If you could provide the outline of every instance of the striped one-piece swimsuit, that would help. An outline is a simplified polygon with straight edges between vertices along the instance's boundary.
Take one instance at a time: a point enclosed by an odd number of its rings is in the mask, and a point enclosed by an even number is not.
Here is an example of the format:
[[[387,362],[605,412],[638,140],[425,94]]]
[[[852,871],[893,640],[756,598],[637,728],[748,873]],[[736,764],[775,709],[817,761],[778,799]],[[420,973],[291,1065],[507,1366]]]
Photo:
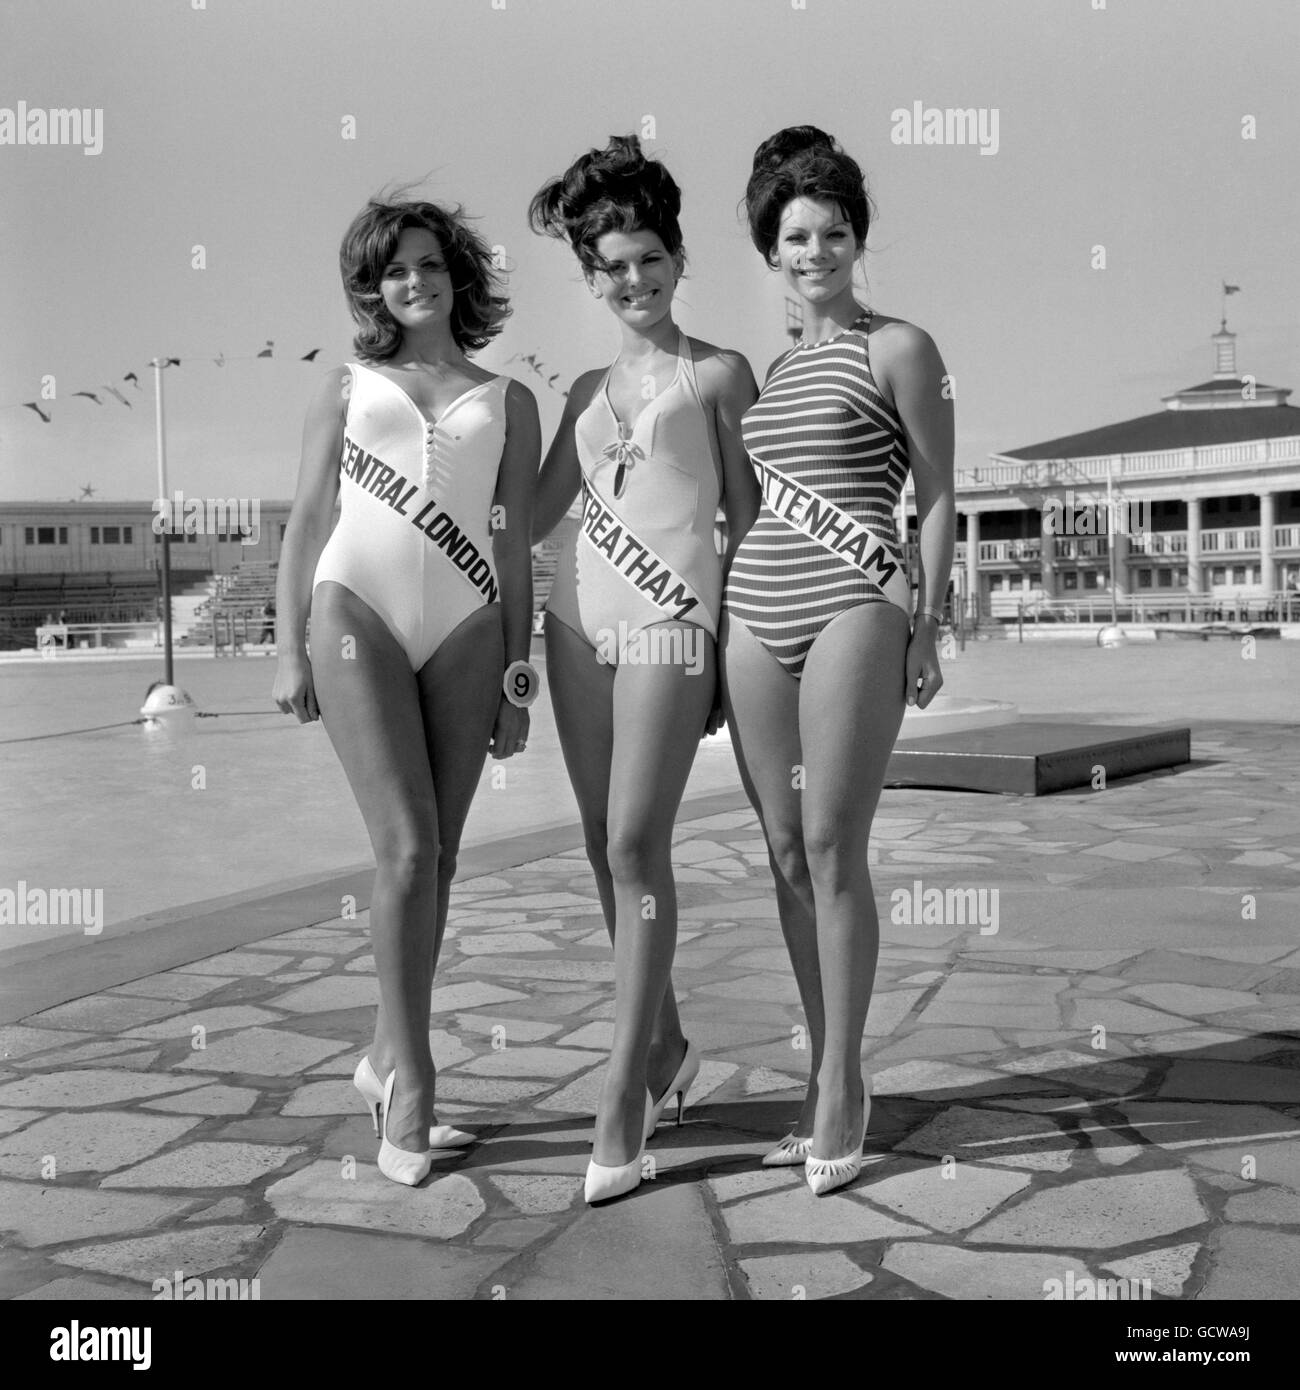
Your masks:
[[[893,602],[911,617],[911,593],[905,560],[899,548],[894,513],[909,467],[907,441],[897,416],[872,377],[868,349],[869,309],[845,331],[822,343],[793,348],[776,362],[757,401],[743,416],[743,437],[764,493],[760,513],[736,552],[727,578],[724,605],[796,678],[801,676],[809,650],[824,627],[842,611],[865,602]]]

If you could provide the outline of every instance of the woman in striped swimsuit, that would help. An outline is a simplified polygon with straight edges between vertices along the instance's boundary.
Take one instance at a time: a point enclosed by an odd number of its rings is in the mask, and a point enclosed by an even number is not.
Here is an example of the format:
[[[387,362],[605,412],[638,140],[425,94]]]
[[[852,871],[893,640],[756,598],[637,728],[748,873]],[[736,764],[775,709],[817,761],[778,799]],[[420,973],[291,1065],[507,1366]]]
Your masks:
[[[811,126],[783,130],[759,146],[745,197],[751,235],[760,252],[803,302],[805,341],[776,359],[759,399],[744,418],[743,434],[764,495],[759,515],[735,554],[726,585],[720,642],[724,671],[724,706],[746,790],[761,818],[776,883],[781,922],[808,1023],[812,1052],[810,1085],[797,1126],[763,1163],[804,1165],[810,1188],[818,1194],[849,1183],[859,1172],[871,1096],[859,1056],[878,955],[879,929],[866,853],[871,824],[905,703],[926,707],[942,683],[934,642],[950,571],[955,524],[951,393],[939,353],[929,336],[914,325],[861,308],[855,296],[852,267],[864,248],[871,210],[860,169],[829,136]],[[909,469],[915,481],[920,530],[916,604],[892,515]]]

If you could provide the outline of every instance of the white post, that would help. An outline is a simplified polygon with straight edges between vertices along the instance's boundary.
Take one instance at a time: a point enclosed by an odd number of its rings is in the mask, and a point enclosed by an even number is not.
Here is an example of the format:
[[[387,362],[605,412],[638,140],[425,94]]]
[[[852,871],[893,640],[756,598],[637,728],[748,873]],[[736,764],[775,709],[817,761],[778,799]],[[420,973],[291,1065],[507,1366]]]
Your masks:
[[[161,537],[161,566],[164,650],[164,683],[174,685],[170,577],[170,525],[164,528]],[[166,361],[160,356],[151,361],[155,372],[156,438],[158,477],[158,499],[166,504],[167,498],[165,431],[162,374]]]

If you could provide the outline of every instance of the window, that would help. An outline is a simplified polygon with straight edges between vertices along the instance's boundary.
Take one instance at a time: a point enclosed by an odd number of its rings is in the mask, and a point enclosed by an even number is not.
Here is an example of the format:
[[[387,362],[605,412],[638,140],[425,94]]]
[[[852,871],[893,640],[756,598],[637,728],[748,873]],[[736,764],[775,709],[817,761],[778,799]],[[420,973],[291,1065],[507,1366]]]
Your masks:
[[[988,580],[990,592],[1000,592],[1003,588],[1003,576],[999,574],[991,574]]]
[[[1029,573],[1028,580],[1031,587],[1036,588],[1041,587],[1042,581],[1042,576],[1041,571],[1033,571]]]
[[[100,528],[93,526],[90,529],[90,544],[95,545],[100,544]]]
[[[104,545],[115,545],[120,543],[120,528],[117,526],[105,526],[102,532]]]
[[[25,528],[24,536],[25,544],[30,545],[35,544],[35,540],[34,529],[30,527]]]
[[[1185,568],[1178,568],[1176,571],[1176,581],[1179,586],[1186,587],[1188,582],[1188,570]]]
[[[1140,588],[1148,588],[1152,587],[1152,570],[1149,568],[1141,568],[1137,570],[1137,586]]]
[[[40,545],[56,545],[56,528],[51,527],[35,527],[35,544]],[[66,543],[66,528],[58,528],[60,535],[60,543]],[[28,528],[27,532],[29,539],[32,534],[32,528]]]
[[[1234,566],[1232,570],[1232,583],[1240,585],[1246,583],[1246,570],[1245,566]]]
[[[1168,568],[1161,568],[1158,572],[1158,587],[1165,588],[1172,588],[1173,573],[1172,569]]]
[[[1066,571],[1062,573],[1062,586],[1064,590],[1077,590],[1078,586],[1078,571]]]
[[[133,534],[131,525],[122,527],[122,543],[128,545],[132,543]]]
[[[1099,575],[1095,570],[1083,571],[1084,585],[1085,590],[1096,590],[1099,586]]]
[[[1211,572],[1211,583],[1215,585],[1220,585],[1226,583],[1226,571],[1224,567],[1220,566],[1214,566]]]

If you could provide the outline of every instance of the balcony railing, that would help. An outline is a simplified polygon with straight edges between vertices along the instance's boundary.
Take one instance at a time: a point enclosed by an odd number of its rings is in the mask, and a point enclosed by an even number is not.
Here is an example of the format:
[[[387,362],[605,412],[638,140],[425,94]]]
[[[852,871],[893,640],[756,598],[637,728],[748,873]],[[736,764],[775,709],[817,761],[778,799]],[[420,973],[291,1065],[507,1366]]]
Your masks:
[[[1260,528],[1248,528],[1204,529],[1200,532],[1200,557],[1207,558],[1213,556],[1259,553]],[[1126,536],[1131,562],[1146,557],[1187,558],[1189,533],[1184,531],[1135,532]],[[1039,563],[1042,555],[1041,541],[1027,538],[998,541],[982,541],[978,543],[979,562],[985,564]],[[1053,552],[1055,560],[1104,559],[1108,557],[1107,536],[1091,537],[1053,537]],[[1273,551],[1300,550],[1300,523],[1273,527]],[[965,566],[969,544],[963,541],[954,545],[954,566]],[[909,557],[914,557],[915,545],[909,547]]]
[[[1105,559],[1109,557],[1108,537],[1055,537],[1053,548],[1055,558],[1068,560],[1090,558]]]
[[[1128,537],[1130,551],[1131,555],[1173,555],[1182,556],[1186,554],[1188,534],[1185,530],[1184,531],[1148,532],[1135,534]]]
[[[1023,562],[1041,562],[1042,544],[1040,539],[1033,538],[993,541],[982,541],[978,543],[978,556],[981,563],[989,561],[1004,562],[1016,561]]]
[[[1260,529],[1256,527],[1238,529],[1202,530],[1200,537],[1200,549],[1202,553],[1244,552],[1251,551],[1258,552],[1260,545]]]
[[[1039,488],[1090,483],[1104,489],[1108,473],[1115,480],[1214,472],[1219,470],[1249,469],[1300,462],[1300,435],[1274,439],[1127,454],[1029,462],[997,461],[971,468],[957,470],[956,480],[959,490],[991,490],[1001,488]]]

